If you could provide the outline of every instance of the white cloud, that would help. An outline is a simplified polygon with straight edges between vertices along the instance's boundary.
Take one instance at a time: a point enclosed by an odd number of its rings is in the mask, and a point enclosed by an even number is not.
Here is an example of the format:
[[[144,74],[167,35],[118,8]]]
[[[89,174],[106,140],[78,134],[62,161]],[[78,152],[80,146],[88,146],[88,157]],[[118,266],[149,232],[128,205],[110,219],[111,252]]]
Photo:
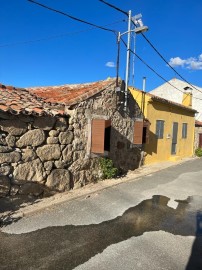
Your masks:
[[[116,66],[114,62],[113,62],[108,62],[104,65],[111,68],[117,67]]]
[[[187,69],[196,70],[202,70],[202,54],[200,54],[197,58],[195,57],[191,57],[186,59],[182,59],[179,57],[171,58],[169,62],[169,63],[172,67],[176,67],[178,66],[183,67]]]
[[[186,61],[187,60],[183,60],[179,57],[174,57],[176,58],[171,58],[169,62],[169,63],[172,67],[179,66],[184,66],[184,65]]]
[[[202,61],[202,54],[199,55],[199,60]]]
[[[202,60],[201,62],[197,61],[199,62],[193,62],[195,61],[191,62],[190,67],[190,69],[197,70],[202,70]]]

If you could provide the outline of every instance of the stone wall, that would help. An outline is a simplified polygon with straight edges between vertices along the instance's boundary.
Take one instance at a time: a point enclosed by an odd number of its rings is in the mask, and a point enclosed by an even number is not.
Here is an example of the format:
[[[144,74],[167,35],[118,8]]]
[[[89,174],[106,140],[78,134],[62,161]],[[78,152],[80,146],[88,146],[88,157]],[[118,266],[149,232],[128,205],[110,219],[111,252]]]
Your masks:
[[[13,195],[25,195],[30,194],[36,196],[49,194],[53,191],[63,191],[71,189],[71,180],[68,166],[71,161],[71,148],[70,146],[73,140],[72,126],[68,125],[68,118],[44,116],[42,117],[37,117],[20,115],[16,116],[11,114],[1,112],[0,115],[0,196]]]
[[[123,104],[124,100],[124,95],[122,92],[116,93],[114,87],[112,87],[83,102],[76,106],[72,106],[71,110],[67,110],[70,115],[70,123],[74,128],[73,155],[73,162],[69,169],[72,173],[75,187],[79,187],[89,182],[96,181],[101,175],[100,169],[98,163],[99,158],[104,155],[95,154],[91,153],[90,144],[91,146],[91,123],[92,119],[111,119],[111,129],[110,150],[107,156],[112,160],[114,164],[120,171],[125,172],[129,170],[133,170],[139,167],[141,155],[140,156],[141,149],[133,144],[134,124],[135,118],[140,118],[142,115],[140,109],[129,92],[128,95],[128,103],[127,112],[125,112]],[[122,91],[124,86],[122,85]]]
[[[107,156],[112,159],[115,166],[124,172],[128,170],[134,170],[139,166],[140,160],[140,148],[133,146],[134,123],[135,117],[142,117],[139,108],[130,94],[128,97],[128,107],[127,112],[124,111],[123,104],[123,93],[116,93],[113,86],[105,90],[93,97],[70,108],[66,108],[66,113],[69,117],[55,117],[47,116],[39,117],[20,115],[14,115],[1,112],[0,115],[0,196],[13,195],[19,194],[24,195],[30,194],[36,196],[43,196],[58,192],[66,191],[72,188],[78,188],[90,182],[98,180],[101,175],[99,163],[100,155],[91,154],[91,121],[95,118],[104,118],[111,119],[111,129],[110,150]]]

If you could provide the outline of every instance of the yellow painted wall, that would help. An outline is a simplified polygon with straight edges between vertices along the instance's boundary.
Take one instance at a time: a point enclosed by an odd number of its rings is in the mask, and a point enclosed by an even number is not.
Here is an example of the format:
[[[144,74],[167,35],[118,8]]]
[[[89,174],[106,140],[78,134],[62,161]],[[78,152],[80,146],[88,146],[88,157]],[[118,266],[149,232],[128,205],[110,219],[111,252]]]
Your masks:
[[[151,100],[151,96],[138,90],[130,90],[133,96],[137,102],[144,115],[150,122],[149,144],[144,144],[144,150],[147,154],[145,160],[145,164],[148,164],[161,161],[174,160],[178,160],[185,157],[189,157],[193,155],[194,143],[194,127],[195,125],[194,112],[171,104],[172,103],[163,103],[159,101],[155,101]],[[176,152],[175,156],[171,154],[172,138],[172,132],[173,122],[178,122],[178,131]],[[164,132],[163,139],[158,139],[156,135],[156,120],[164,120]],[[182,124],[187,122],[187,138],[182,138]]]

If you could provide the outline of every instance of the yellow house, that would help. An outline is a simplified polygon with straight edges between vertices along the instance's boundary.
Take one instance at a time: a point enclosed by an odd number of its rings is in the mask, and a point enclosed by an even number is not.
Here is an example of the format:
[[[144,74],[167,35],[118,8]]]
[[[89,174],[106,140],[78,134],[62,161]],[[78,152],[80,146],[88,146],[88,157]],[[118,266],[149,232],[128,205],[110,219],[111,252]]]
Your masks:
[[[143,149],[146,154],[144,164],[148,164],[156,162],[170,160],[174,161],[185,157],[189,157],[193,155],[194,147],[194,138],[195,116],[196,110],[191,108],[191,96],[189,93],[185,93],[183,97],[183,104],[176,103],[136,89],[131,87],[130,90],[134,98],[138,104],[144,116],[144,121],[142,122],[143,132]],[[148,125],[144,125],[146,119],[151,124],[148,131]]]

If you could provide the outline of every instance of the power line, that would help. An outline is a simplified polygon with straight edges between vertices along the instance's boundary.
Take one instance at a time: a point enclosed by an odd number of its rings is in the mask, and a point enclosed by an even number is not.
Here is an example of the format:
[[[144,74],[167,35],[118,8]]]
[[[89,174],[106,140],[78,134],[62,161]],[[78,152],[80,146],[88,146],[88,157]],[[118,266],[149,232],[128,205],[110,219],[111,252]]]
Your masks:
[[[158,73],[150,66],[144,61],[141,57],[131,50],[129,50],[133,53],[134,53],[137,58],[145,65],[151,70],[159,77],[171,86],[177,90],[183,93],[185,92],[176,87],[168,81],[162,76]],[[193,96],[193,98],[200,100],[202,100],[201,98],[198,98]]]
[[[151,42],[144,34],[145,33],[141,33],[143,37],[155,51],[160,57],[173,71],[184,81],[196,90],[202,93],[202,91],[198,89],[190,83],[177,72],[167,61],[162,55],[154,46]]]
[[[107,2],[103,0],[98,0],[101,2],[109,6],[122,13],[128,16],[128,12],[125,11]]]
[[[46,37],[39,39],[23,41],[21,41],[13,43],[9,43],[0,45],[0,48],[6,47],[19,45],[23,44],[27,44],[39,42],[53,39],[65,37],[69,35],[81,34],[79,33],[90,31],[95,29],[97,27],[91,27],[91,28],[79,31],[66,33],[58,35],[57,35]],[[108,24],[105,26],[111,25],[125,21],[126,20],[122,20],[109,24]]]
[[[167,80],[157,72],[150,66],[136,53],[130,49],[131,54],[132,53],[145,65],[153,72],[159,77],[171,86],[177,90],[183,93],[184,93],[184,92],[176,87]],[[126,47],[127,47],[127,45],[123,39],[121,37],[121,40]],[[202,100],[201,98],[198,98],[193,96],[193,98],[197,99]]]
[[[156,52],[160,57],[174,72],[184,81],[196,90],[202,93],[202,91],[198,89],[193,85],[187,81],[184,77],[180,76],[182,75],[174,69],[167,61],[162,55],[154,46],[145,35],[141,32],[142,35],[149,44]],[[128,16],[130,15],[126,12],[111,4],[103,0],[98,0],[113,8],[120,12],[124,13],[124,14]],[[132,22],[134,26],[136,26],[133,20]]]
[[[40,6],[44,8],[60,14],[65,16],[69,18],[80,22],[83,23],[90,25],[103,30],[115,33],[117,36],[117,31],[116,31],[112,29],[107,28],[91,23],[78,18],[63,12],[50,7],[40,3],[33,0],[27,0],[27,1]]]

